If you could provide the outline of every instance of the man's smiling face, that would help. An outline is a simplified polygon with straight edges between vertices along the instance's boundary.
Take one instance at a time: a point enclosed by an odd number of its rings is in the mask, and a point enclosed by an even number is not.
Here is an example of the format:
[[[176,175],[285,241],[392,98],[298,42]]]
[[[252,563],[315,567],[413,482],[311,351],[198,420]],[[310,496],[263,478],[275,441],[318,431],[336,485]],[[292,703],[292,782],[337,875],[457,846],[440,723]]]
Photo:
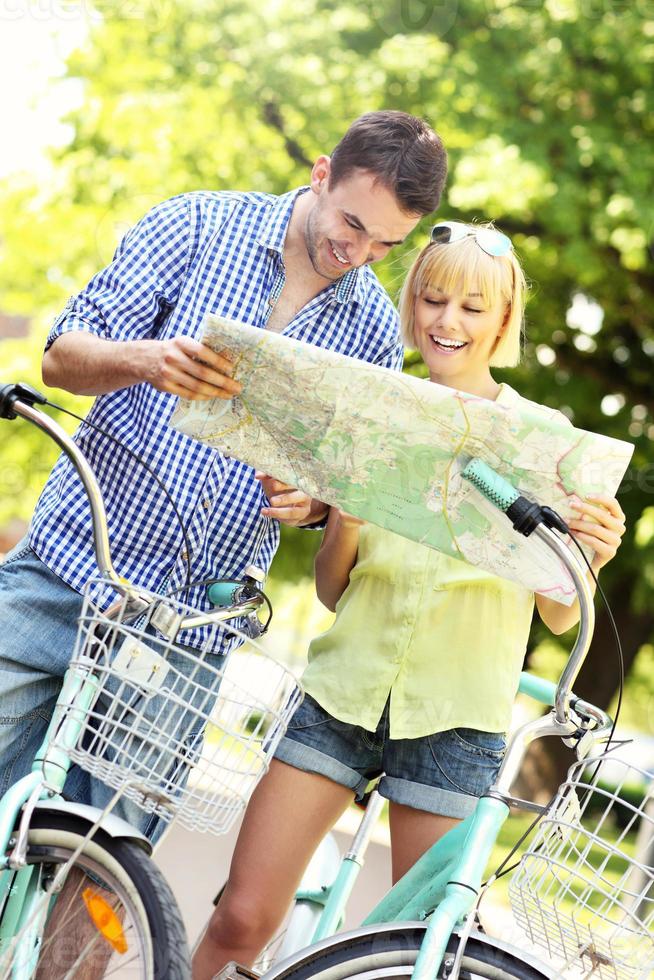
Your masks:
[[[329,157],[320,157],[312,172],[311,190],[317,198],[308,214],[304,231],[305,244],[312,265],[318,275],[329,280],[337,279],[352,268],[377,261],[385,257],[393,246],[401,243],[415,227],[421,216],[408,214],[401,210],[394,194],[377,180],[375,175],[367,171],[357,170],[333,187],[329,188]]]

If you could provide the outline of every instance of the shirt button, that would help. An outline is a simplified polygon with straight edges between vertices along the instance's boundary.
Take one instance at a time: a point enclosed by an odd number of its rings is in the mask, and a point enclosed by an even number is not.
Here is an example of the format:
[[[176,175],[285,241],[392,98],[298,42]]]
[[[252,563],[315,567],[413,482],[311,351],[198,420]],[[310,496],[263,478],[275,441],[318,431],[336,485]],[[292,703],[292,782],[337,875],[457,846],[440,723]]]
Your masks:
[[[206,510],[210,509],[211,505],[211,500],[207,498],[206,498],[202,501],[202,505],[205,510]]]
[[[181,558],[186,561],[189,557],[189,555],[188,551],[184,550],[181,554]]]

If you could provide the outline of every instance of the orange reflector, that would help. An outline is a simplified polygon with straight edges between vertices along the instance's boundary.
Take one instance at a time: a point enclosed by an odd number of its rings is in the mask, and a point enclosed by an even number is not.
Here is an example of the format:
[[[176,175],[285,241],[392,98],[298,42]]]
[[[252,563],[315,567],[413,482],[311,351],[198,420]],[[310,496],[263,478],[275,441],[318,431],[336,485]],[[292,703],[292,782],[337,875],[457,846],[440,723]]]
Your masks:
[[[120,920],[109,903],[99,894],[88,887],[81,893],[89,915],[96,928],[118,953],[123,954],[127,952],[128,946]]]

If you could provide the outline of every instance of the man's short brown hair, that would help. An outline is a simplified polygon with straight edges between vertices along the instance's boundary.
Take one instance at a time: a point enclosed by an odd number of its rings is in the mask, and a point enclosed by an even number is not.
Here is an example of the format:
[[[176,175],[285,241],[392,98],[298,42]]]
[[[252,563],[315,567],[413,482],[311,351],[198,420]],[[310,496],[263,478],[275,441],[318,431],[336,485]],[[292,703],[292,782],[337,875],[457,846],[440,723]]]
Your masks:
[[[386,110],[367,113],[356,119],[332,152],[329,185],[334,186],[358,169],[370,172],[394,194],[402,210],[409,214],[429,214],[437,209],[447,174],[447,155],[440,138],[425,121],[401,111]]]

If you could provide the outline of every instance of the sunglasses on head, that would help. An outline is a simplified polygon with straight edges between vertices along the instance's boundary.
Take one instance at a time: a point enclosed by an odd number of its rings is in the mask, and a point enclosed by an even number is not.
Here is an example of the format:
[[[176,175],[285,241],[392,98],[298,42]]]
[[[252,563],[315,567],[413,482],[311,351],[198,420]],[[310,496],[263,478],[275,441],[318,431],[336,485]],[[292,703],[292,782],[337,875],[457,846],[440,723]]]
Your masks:
[[[511,240],[504,234],[494,229],[488,228],[471,229],[468,225],[455,221],[440,223],[432,228],[430,237],[433,244],[447,244],[459,241],[467,237],[474,237],[477,244],[483,251],[492,256],[499,257],[507,255],[513,248]]]

